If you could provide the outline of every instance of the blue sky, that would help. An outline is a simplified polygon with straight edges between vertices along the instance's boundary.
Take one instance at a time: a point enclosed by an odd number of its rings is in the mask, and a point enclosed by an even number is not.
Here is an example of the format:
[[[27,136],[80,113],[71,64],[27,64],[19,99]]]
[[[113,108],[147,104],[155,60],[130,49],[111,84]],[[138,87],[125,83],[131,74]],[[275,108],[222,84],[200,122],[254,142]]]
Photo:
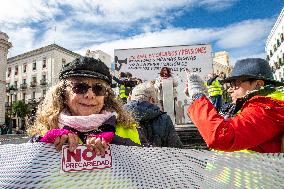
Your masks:
[[[114,49],[178,45],[187,45],[203,43],[211,44],[214,52],[221,51],[229,51],[232,63],[237,59],[248,57],[265,57],[265,42],[274,24],[284,5],[284,0],[169,0],[107,0],[103,1],[97,0],[29,0],[2,0],[0,8],[0,30],[8,34],[13,45],[8,56],[10,57],[44,46],[55,43],[80,54],[84,55],[87,49],[96,50],[100,49],[112,55]]]

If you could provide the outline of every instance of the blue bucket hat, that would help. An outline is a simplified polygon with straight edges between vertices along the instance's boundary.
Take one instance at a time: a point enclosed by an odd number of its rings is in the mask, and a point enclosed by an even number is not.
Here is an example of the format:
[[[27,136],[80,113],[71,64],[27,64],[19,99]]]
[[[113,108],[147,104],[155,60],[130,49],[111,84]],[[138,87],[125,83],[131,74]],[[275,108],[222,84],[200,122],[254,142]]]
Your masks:
[[[103,80],[107,82],[109,84],[111,84],[112,78],[108,67],[99,59],[95,59],[91,57],[80,57],[65,65],[63,67],[59,74],[59,80],[63,80],[70,77],[89,77]]]
[[[235,65],[231,73],[227,79],[222,80],[222,83],[228,83],[234,81],[238,79],[251,79],[262,80],[266,81],[267,84],[270,84],[276,86],[283,86],[284,84],[284,83],[275,80],[273,76],[273,74],[268,62],[266,60],[259,58],[249,58],[245,59],[239,60],[235,63]]]

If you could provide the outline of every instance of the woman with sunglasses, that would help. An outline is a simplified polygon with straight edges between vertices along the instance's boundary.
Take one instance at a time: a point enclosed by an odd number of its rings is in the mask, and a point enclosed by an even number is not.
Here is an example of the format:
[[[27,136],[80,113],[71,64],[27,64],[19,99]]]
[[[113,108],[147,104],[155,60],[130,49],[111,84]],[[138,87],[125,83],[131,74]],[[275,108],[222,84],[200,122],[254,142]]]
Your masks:
[[[225,151],[238,151],[243,150],[251,152],[270,153],[278,153],[284,150],[282,142],[284,135],[284,96],[283,89],[284,83],[274,80],[272,72],[268,62],[266,60],[258,58],[249,58],[237,61],[230,76],[222,82],[231,83],[228,91],[232,99],[232,103],[223,115],[218,114],[217,110],[205,95],[202,78],[195,74],[188,74],[188,85],[187,94],[191,101],[191,104],[188,109],[188,114],[206,142],[208,147],[213,149]]]
[[[34,126],[29,129],[28,133],[32,135],[37,134],[32,140],[55,144],[57,151],[61,149],[62,145],[68,142],[70,151],[74,151],[78,144],[83,143],[87,145],[89,149],[95,150],[98,155],[104,155],[108,143],[112,143],[128,145],[140,145],[140,140],[138,132],[135,126],[135,121],[127,111],[123,110],[123,102],[116,98],[114,93],[111,88],[111,75],[107,66],[102,61],[93,58],[85,57],[81,57],[65,65],[59,74],[59,83],[51,88],[48,92],[43,102],[38,109]]]

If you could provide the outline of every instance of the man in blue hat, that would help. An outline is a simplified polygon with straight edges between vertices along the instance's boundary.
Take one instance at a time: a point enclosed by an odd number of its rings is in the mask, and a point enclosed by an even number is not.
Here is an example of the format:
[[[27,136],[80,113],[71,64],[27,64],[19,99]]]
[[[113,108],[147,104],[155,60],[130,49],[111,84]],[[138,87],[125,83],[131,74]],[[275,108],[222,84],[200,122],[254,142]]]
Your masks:
[[[219,114],[212,103],[206,98],[202,79],[198,75],[191,73],[188,74],[188,83],[187,96],[191,99],[191,104],[188,109],[188,114],[195,125],[203,137],[209,148],[225,151],[235,151],[246,150],[264,153],[274,153],[281,152],[281,148],[282,138],[284,134],[284,93],[279,90],[284,84],[273,79],[273,75],[269,64],[266,60],[258,58],[249,58],[237,61],[230,76],[222,81],[230,84],[228,91],[232,99],[234,106],[230,109],[230,113],[225,117]]]

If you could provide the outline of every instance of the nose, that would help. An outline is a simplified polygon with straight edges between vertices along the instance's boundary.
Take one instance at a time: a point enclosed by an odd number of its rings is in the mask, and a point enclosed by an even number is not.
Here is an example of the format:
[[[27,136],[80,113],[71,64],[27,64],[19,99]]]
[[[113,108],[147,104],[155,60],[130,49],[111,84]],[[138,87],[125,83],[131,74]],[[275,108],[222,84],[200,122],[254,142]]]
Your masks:
[[[89,88],[85,94],[84,95],[85,98],[93,98],[97,95],[92,91],[92,88]]]

